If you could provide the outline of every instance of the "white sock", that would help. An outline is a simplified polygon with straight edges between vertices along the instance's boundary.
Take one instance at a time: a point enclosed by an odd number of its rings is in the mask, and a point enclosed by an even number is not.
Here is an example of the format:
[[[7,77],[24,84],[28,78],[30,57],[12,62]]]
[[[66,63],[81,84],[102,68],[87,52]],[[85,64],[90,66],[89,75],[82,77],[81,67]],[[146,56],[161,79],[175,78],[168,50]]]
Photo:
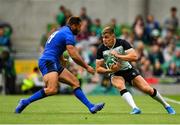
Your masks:
[[[122,96],[123,99],[129,104],[131,108],[138,108],[135,103],[132,96],[129,92],[125,92]]]
[[[156,90],[156,95],[152,98],[159,102],[165,107],[171,106],[164,100],[164,99],[161,95],[156,89],[155,92]]]

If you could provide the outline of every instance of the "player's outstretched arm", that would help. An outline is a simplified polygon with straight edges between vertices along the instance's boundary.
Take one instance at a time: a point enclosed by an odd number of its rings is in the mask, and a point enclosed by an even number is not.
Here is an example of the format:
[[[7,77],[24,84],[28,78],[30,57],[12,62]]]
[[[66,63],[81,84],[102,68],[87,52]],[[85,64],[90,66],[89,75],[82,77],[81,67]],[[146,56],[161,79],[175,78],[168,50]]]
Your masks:
[[[136,52],[132,47],[131,49],[129,49],[125,51],[125,55],[122,55],[117,52],[114,50],[111,51],[111,54],[115,56],[117,58],[121,60],[128,61],[137,61],[138,60],[138,56]]]
[[[86,69],[89,73],[94,74],[95,72],[93,68],[86,63],[84,61],[80,55],[79,54],[77,48],[72,45],[67,45],[66,48],[69,54],[74,61],[76,63]]]

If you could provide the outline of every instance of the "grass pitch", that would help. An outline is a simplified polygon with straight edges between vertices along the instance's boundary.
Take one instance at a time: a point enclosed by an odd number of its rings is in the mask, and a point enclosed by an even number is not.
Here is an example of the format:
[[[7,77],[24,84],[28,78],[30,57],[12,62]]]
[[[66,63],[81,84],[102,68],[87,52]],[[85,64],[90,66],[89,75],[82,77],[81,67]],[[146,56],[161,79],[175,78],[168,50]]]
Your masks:
[[[52,96],[38,101],[31,104],[24,110],[22,114],[14,114],[14,110],[16,106],[19,99],[28,96],[4,96],[0,95],[0,124],[7,124],[5,123],[14,124],[53,124],[67,124],[65,123],[72,124],[111,124],[176,124],[180,123],[180,105],[175,103],[170,103],[176,111],[176,115],[168,115],[164,108],[158,103],[152,99],[148,96],[135,96],[134,99],[138,106],[142,110],[142,114],[138,115],[131,115],[128,113],[132,110],[130,108],[120,96],[88,96],[89,100],[96,103],[101,102],[105,102],[106,104],[104,109],[96,114],[90,114],[86,107],[79,102],[74,96],[65,96],[61,95],[57,96]],[[180,101],[180,97],[178,94],[174,96],[165,96],[175,100]]]

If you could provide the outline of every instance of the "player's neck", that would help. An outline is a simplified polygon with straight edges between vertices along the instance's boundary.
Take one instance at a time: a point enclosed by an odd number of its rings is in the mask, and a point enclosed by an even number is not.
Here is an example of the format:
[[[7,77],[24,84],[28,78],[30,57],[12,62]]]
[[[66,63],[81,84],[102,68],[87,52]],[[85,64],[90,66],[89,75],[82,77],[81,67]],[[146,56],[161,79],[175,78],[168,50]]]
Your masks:
[[[107,48],[112,49],[113,49],[116,43],[116,39],[114,39],[114,42],[112,46]]]

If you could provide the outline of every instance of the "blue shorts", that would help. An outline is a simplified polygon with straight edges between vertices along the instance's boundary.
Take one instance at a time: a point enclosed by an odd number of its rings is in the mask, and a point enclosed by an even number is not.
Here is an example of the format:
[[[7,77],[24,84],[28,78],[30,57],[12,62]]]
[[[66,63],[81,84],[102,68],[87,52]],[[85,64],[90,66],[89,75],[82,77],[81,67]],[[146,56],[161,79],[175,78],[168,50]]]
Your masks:
[[[52,60],[40,59],[39,62],[38,66],[39,64],[39,68],[43,76],[48,73],[51,72],[55,71],[56,73],[57,71],[59,75],[64,69],[60,64],[61,63]]]

